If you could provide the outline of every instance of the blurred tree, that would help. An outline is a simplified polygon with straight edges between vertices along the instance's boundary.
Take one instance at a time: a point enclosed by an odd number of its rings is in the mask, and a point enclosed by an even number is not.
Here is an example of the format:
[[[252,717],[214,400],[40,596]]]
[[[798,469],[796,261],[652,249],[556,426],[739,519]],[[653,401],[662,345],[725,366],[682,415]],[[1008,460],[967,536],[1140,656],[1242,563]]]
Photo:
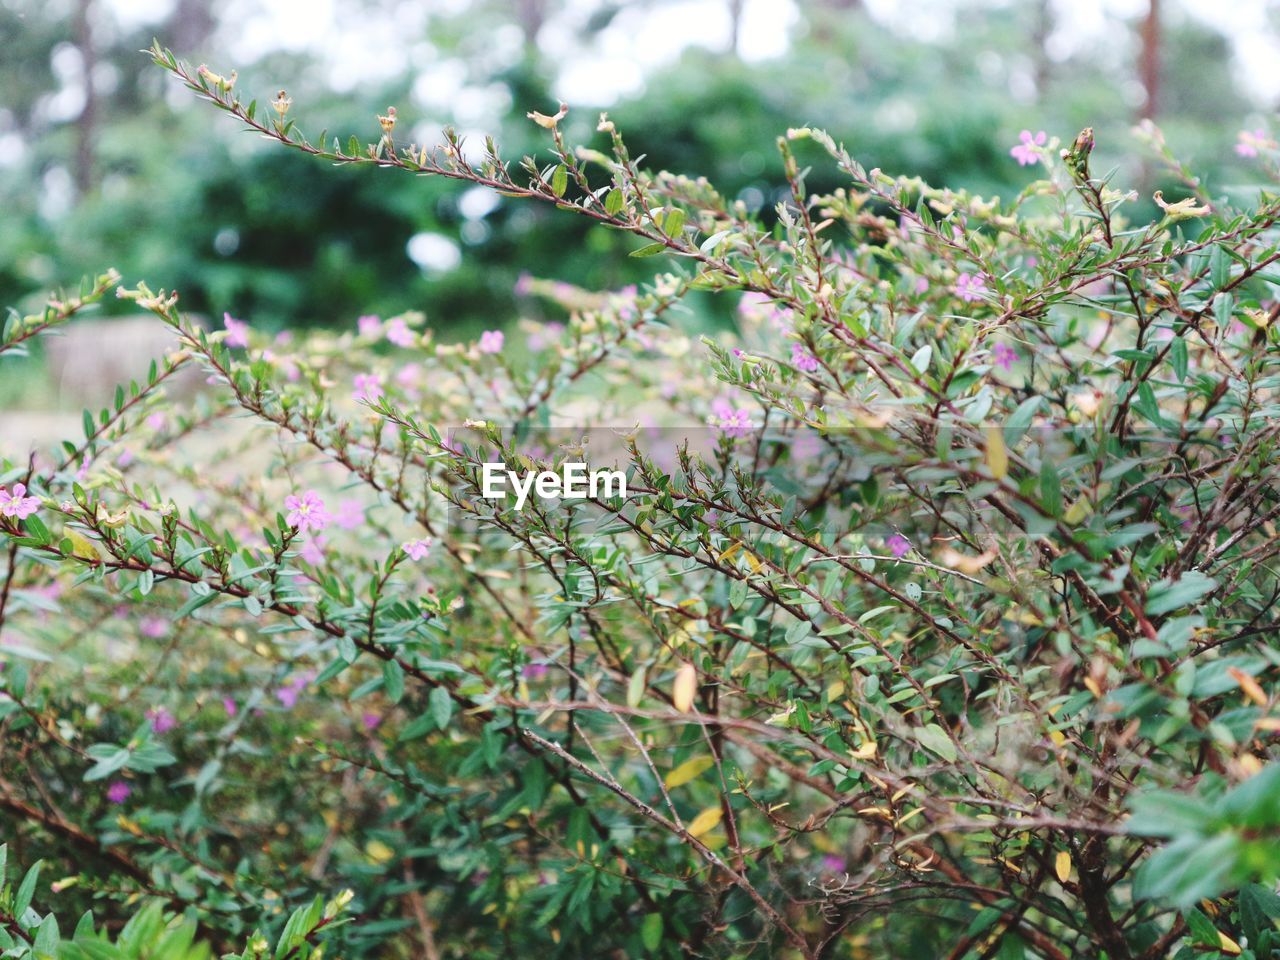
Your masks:
[[[140,30],[123,30],[104,0],[8,0],[0,6],[0,32],[18,37],[0,60],[0,138],[12,132],[23,146],[0,186],[10,228],[0,233],[0,302],[16,302],[106,265],[179,288],[189,308],[216,316],[225,309],[267,326],[349,323],[358,312],[426,309],[432,323],[466,333],[512,314],[517,263],[536,274],[596,287],[619,286],[647,276],[647,264],[616,255],[627,240],[552,215],[432,182],[388,195],[372,179],[339,177],[233,137],[231,127],[168,106],[163,81],[137,52],[154,32],[185,54],[221,63],[218,10],[207,0],[179,0],[160,23]],[[787,55],[761,63],[694,46],[649,78],[644,93],[609,107],[636,151],[669,170],[705,173],[728,195],[765,212],[785,196],[772,139],[798,120],[828,128],[866,163],[1007,198],[1034,177],[1007,155],[1021,127],[1033,127],[1068,139],[1085,124],[1097,128],[1102,160],[1126,153],[1130,118],[1152,95],[1141,56],[1124,72],[1106,49],[1085,49],[1059,64],[1050,54],[1054,7],[1046,0],[997,7],[966,3],[946,39],[924,42],[891,28],[854,1],[826,0],[804,6]],[[501,116],[465,124],[494,130],[509,158],[544,147],[542,132],[525,118],[526,110],[553,107],[558,67],[538,46],[553,21],[559,45],[568,29],[584,47],[597,42],[633,4],[560,0],[477,1],[463,10],[432,12],[424,39],[436,64],[460,71],[466,90],[502,91],[489,99]],[[1187,24],[1153,3],[1149,10],[1159,17],[1161,123],[1180,153],[1221,180],[1236,167],[1227,145],[1250,105],[1230,77],[1228,42],[1218,33]],[[453,104],[424,101],[417,72],[336,96],[305,54],[279,51],[238,66],[245,94],[268,98],[286,77],[303,126],[376,138],[375,113],[396,102],[413,140],[436,135],[412,118],[457,119]],[[574,136],[592,137],[595,111],[576,108],[567,120]],[[515,56],[495,57],[493,41],[507,31],[517,37]],[[386,0],[364,0],[363,17],[390,17]],[[825,166],[811,185],[822,191],[841,185]],[[732,22],[741,23],[743,5],[724,0]],[[668,3],[646,0],[641,7],[657,17]]]

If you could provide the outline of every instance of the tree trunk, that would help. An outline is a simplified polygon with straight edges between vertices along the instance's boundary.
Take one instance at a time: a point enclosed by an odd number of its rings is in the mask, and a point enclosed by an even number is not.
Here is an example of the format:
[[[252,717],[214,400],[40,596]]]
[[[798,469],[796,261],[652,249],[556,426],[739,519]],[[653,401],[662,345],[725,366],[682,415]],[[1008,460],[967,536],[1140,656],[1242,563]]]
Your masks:
[[[95,53],[93,43],[91,20],[92,0],[78,0],[74,22],[74,30],[83,65],[83,80],[84,106],[77,121],[77,145],[75,163],[75,181],[82,196],[92,188],[94,181],[94,141],[98,107],[94,84]]]
[[[1141,49],[1140,76],[1146,95],[1140,119],[1155,119],[1159,100],[1160,64],[1160,49],[1159,0],[1149,0],[1148,10],[1141,29]]]

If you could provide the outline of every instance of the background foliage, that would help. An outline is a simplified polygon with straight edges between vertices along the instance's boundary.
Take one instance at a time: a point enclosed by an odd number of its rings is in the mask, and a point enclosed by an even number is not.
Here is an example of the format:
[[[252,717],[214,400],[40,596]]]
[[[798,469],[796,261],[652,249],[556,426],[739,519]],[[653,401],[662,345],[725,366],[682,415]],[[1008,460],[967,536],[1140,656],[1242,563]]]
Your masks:
[[[157,63],[271,145],[297,175],[226,184],[222,206],[268,204],[316,174],[378,194],[377,209],[405,209],[404,191],[486,190],[566,231],[547,260],[599,262],[598,287],[541,274],[511,283],[537,309],[507,324],[484,312],[479,337],[407,310],[283,332],[269,311],[201,326],[174,294],[107,273],[3,325],[0,364],[25,370],[36,345],[113,299],[147,313],[169,344],[148,371],[84,413],[80,434],[0,471],[1,818],[0,948],[17,957],[597,956],[1046,957],[1274,956],[1280,914],[1275,622],[1278,198],[1270,187],[1218,189],[1175,159],[1159,126],[1141,126],[1142,158],[1110,173],[1093,128],[1066,142],[1030,137],[1024,186],[1003,199],[880,171],[815,127],[779,122],[768,203],[747,203],[741,153],[712,161],[705,181],[659,136],[643,161],[621,117],[529,115],[522,129],[537,158],[473,152],[449,129],[423,149],[406,115],[354,115],[352,140],[315,137],[312,105],[244,94],[246,80],[186,66],[158,45]],[[518,470],[583,457],[628,466],[631,497],[527,506],[478,497],[478,463],[499,457]],[[1278,147],[1265,131],[1242,138],[1252,179],[1274,183]],[[674,95],[655,106],[675,127],[689,112]],[[990,149],[1006,162],[1017,132]]]

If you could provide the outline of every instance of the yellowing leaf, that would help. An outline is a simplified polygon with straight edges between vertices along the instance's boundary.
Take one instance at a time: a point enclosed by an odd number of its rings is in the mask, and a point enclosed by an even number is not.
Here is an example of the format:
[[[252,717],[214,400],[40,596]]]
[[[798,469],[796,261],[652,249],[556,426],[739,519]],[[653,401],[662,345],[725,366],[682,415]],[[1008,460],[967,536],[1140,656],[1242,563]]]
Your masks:
[[[990,549],[978,556],[971,556],[960,552],[951,547],[945,547],[939,553],[939,560],[943,565],[969,575],[974,575],[998,556],[996,550]]]
[[[855,750],[850,752],[853,758],[859,760],[869,760],[874,758],[877,753],[877,742],[873,739],[869,739],[864,742]]]
[[[1072,866],[1072,861],[1070,853],[1063,849],[1056,854],[1054,867],[1056,875],[1060,882],[1066,883],[1070,877]]]
[[[1227,672],[1240,687],[1246,696],[1256,704],[1263,707],[1267,705],[1267,694],[1253,676],[1233,666],[1228,668]]]
[[[562,102],[560,104],[558,112],[554,115],[550,116],[535,111],[527,113],[527,117],[545,129],[554,129],[559,121],[567,115],[568,107]]]
[[[646,667],[640,666],[633,673],[629,681],[626,700],[629,707],[634,708],[638,706],[642,700],[647,686]]]
[[[370,841],[366,844],[365,851],[371,861],[379,864],[389,862],[395,855],[395,851],[386,844],[376,839]]]
[[[695,779],[714,765],[714,759],[708,755],[689,759],[671,770],[664,780],[665,786],[669,789],[674,789]]]
[[[698,837],[708,832],[718,826],[722,818],[722,809],[718,806],[705,808],[687,825],[687,831],[690,836]]]
[[[1092,504],[1085,498],[1081,497],[1068,508],[1064,515],[1064,521],[1070,525],[1076,525],[1083,521],[1093,510]]]
[[[1242,954],[1242,949],[1238,943],[1224,933],[1218,931],[1220,944],[1219,948],[1223,953],[1234,956],[1238,956]]]
[[[64,530],[64,537],[72,542],[72,555],[85,559],[98,560],[100,556],[95,543],[85,536],[74,529],[69,527]]]
[[[717,557],[717,562],[722,562],[732,557],[737,552],[742,549],[744,545],[742,541],[734,541],[732,544],[719,553]]]
[[[988,428],[986,432],[986,463],[994,478],[998,480],[1003,478],[1007,475],[1009,461],[1007,448],[1004,441],[1002,428],[993,426]]]
[[[685,663],[678,669],[673,686],[673,704],[679,712],[689,712],[692,707],[697,687],[697,675],[694,666],[690,663]]]

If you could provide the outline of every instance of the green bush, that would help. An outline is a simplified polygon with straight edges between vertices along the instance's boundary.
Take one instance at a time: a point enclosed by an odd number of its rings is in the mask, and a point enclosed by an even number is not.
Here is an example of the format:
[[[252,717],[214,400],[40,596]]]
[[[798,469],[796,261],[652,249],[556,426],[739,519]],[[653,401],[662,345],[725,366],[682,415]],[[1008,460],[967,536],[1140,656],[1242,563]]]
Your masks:
[[[204,947],[245,956],[464,957],[1136,957],[1279,955],[1280,767],[1276,763],[1277,360],[1280,200],[1266,192],[1245,210],[1210,197],[1146,129],[1156,157],[1187,189],[1157,223],[1128,222],[1129,194],[1090,170],[1091,131],[1066,146],[1026,138],[1042,177],[1008,205],[869,170],[817,129],[792,129],[776,143],[791,194],[767,229],[705,181],[643,170],[606,117],[598,147],[570,147],[555,116],[529,115],[551,138],[552,157],[509,166],[490,143],[479,160],[449,131],[438,149],[400,144],[391,112],[376,143],[305,140],[283,109],[240,102],[230,82],[155,50],[156,61],[245,126],[323,161],[476,183],[632,235],[665,269],[641,288],[603,293],[529,280],[564,324],[509,323],[468,344],[438,343],[421,315],[367,319],[358,330],[279,341],[231,318],[214,334],[188,322],[173,292],[118,290],[173,329],[176,349],[84,422],[84,437],[0,474],[0,532],[6,552],[0,811],[17,857],[55,863],[57,914],[94,913],[64,947],[32,881],[0,897],[0,923],[17,956],[198,956]],[[626,490],[560,498],[487,497],[485,463],[520,474],[578,463],[626,469]],[[35,317],[11,317],[0,340],[5,362],[118,285],[110,273]],[[699,341],[682,328],[684,299],[696,292],[734,298],[736,330]],[[195,365],[211,388],[189,403],[165,395],[168,383]],[[837,170],[845,185],[821,196],[805,189],[808,162]]]

